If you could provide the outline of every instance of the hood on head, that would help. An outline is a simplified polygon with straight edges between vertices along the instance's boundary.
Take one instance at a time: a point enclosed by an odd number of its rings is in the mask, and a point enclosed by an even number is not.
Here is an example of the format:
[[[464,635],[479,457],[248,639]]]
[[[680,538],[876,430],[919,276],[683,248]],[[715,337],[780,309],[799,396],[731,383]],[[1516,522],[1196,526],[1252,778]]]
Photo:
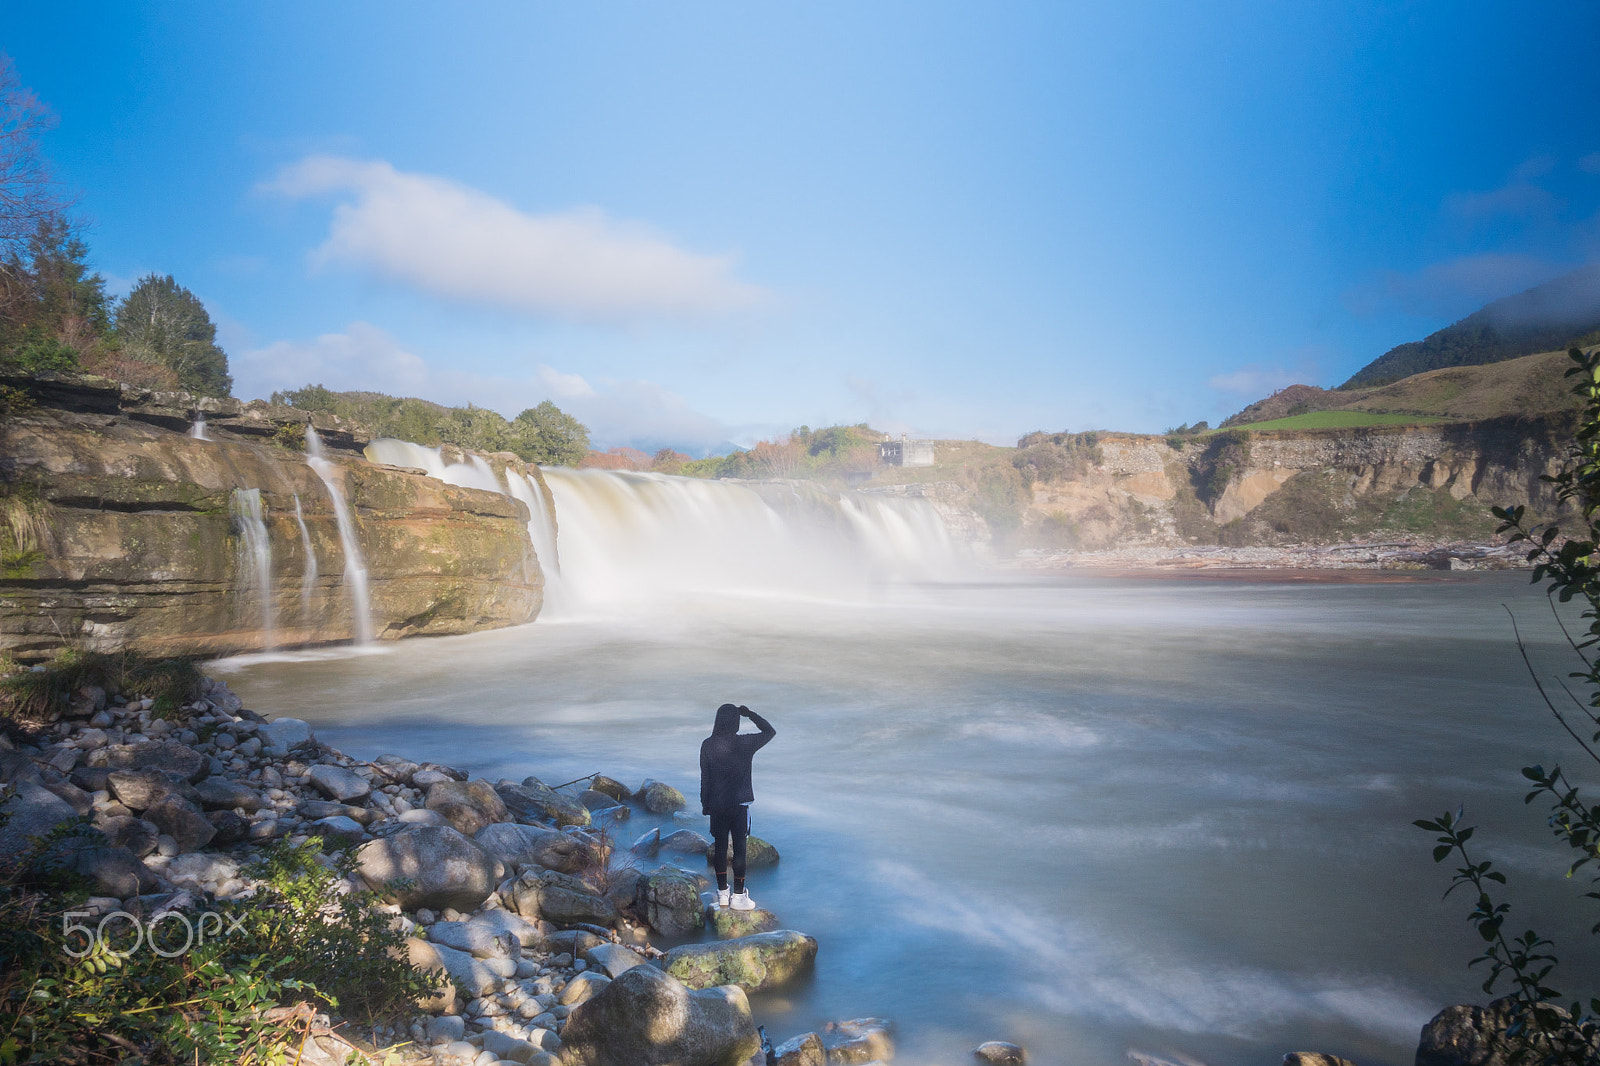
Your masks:
[[[740,724],[740,715],[738,706],[726,702],[717,709],[713,731],[713,735],[728,734],[734,734],[738,732]]]

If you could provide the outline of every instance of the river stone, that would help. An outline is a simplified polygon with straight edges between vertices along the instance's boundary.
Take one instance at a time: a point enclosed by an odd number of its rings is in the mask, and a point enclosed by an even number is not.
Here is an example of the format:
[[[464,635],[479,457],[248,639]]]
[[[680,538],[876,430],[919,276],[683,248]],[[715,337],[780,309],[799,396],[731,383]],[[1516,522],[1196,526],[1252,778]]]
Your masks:
[[[468,921],[438,921],[428,927],[428,940],[433,943],[441,944],[472,955],[480,959],[499,958],[519,958],[521,954],[521,942],[510,933],[494,931],[485,926],[472,924]]]
[[[631,968],[569,1014],[562,1036],[562,1059],[570,1066],[741,1066],[760,1050],[760,1041],[745,993],[734,987],[692,991],[672,977],[650,966]]]
[[[1315,1052],[1291,1052],[1283,1056],[1283,1066],[1356,1066],[1349,1060],[1328,1054]],[[1021,1057],[1021,1049],[1017,1047],[1018,1055],[1015,1059],[989,1059],[984,1061],[1021,1065],[1025,1060]],[[992,1042],[976,1049],[975,1054],[980,1053],[984,1047],[996,1046],[1010,1048],[1016,1046],[997,1042]]]
[[[155,770],[118,770],[107,773],[107,783],[113,796],[131,811],[143,811],[169,796],[176,795],[192,803],[198,804],[200,800],[198,790],[183,777]]]
[[[417,769],[411,776],[411,785],[417,789],[425,790],[436,784],[454,780],[451,776],[436,770],[426,769]]]
[[[506,976],[490,965],[490,960],[476,958],[471,954],[443,944],[427,941],[433,952],[433,956],[456,984],[475,998],[496,993]]]
[[[296,809],[301,818],[312,820],[341,816],[355,821],[364,826],[369,825],[379,818],[379,813],[371,809],[327,800],[311,800],[300,803]],[[444,824],[442,820],[431,824]]]
[[[388,754],[378,756],[374,761],[375,768],[391,781],[402,784],[410,784],[413,775],[420,769],[419,764],[395,755]]]
[[[603,846],[572,833],[564,833],[553,829],[510,822],[498,822],[482,828],[474,837],[475,841],[488,852],[508,864],[534,865],[566,873],[603,869],[609,853]]]
[[[684,854],[705,853],[711,848],[712,842],[697,832],[687,829],[681,829],[663,838],[660,843],[660,847],[666,850]]]
[[[171,740],[134,745],[124,744],[106,746],[90,753],[87,762],[90,767],[112,770],[156,770],[176,775],[194,784],[205,778],[210,773],[210,758],[185,745]]]
[[[684,796],[678,789],[662,782],[648,780],[641,785],[638,796],[646,810],[656,814],[669,814],[686,809],[688,805]]]
[[[205,816],[215,829],[215,835],[211,843],[215,846],[224,846],[244,841],[250,837],[252,823],[231,810],[205,811]]]
[[[310,783],[328,799],[342,803],[350,803],[364,799],[371,794],[371,785],[365,778],[341,766],[319,764],[311,767],[308,774]]]
[[[686,936],[703,927],[704,918],[700,896],[702,882],[687,873],[668,866],[641,877],[636,888],[635,910],[657,933],[672,937]]]
[[[895,1050],[890,1034],[893,1025],[886,1020],[874,1018],[862,1018],[828,1023],[822,1027],[821,1036],[830,1066],[853,1066],[877,1062],[886,1062],[894,1057]]]
[[[591,788],[582,790],[578,796],[578,801],[592,813],[618,805],[618,801],[611,795]]]
[[[779,918],[771,911],[759,908],[748,911],[741,911],[728,907],[711,906],[706,911],[707,921],[719,939],[741,938],[759,933],[777,930],[781,924]]]
[[[404,948],[407,960],[412,967],[423,972],[447,976],[448,972],[435,946],[420,938],[407,937]],[[457,996],[454,984],[447,980],[442,982],[440,990],[431,996],[425,995],[418,998],[417,1007],[424,1012],[442,1014],[454,1014]]]
[[[755,868],[776,865],[780,857],[776,848],[770,842],[750,834],[747,838],[747,868]],[[708,844],[705,853],[708,865],[714,865],[714,845]]]
[[[72,806],[79,816],[90,816],[94,810],[93,797],[87,792],[68,781],[49,781],[41,780],[41,784],[48,790]]]
[[[543,950],[544,938],[538,926],[503,908],[494,908],[482,912],[467,920],[464,925],[492,937],[510,935],[516,938],[522,948],[533,951]]]
[[[635,952],[620,944],[606,942],[590,948],[581,956],[591,969],[599,969],[607,976],[614,979],[633,967],[647,964],[646,960]]]
[[[661,842],[661,832],[660,827],[652,827],[641,835],[633,844],[630,849],[631,853],[645,857],[654,857],[659,849]]]
[[[305,827],[308,833],[321,837],[328,847],[344,849],[360,842],[366,834],[361,824],[341,814],[316,820]]]
[[[519,821],[552,824],[558,827],[569,825],[588,826],[592,820],[588,809],[570,797],[560,795],[541,785],[515,784],[503,782],[495,786],[496,793],[514,817]]]
[[[446,780],[434,784],[427,790],[425,808],[436,811],[465,836],[473,836],[487,825],[509,821],[511,816],[505,805],[489,783],[481,780],[462,782]]]
[[[619,913],[613,903],[576,878],[553,870],[529,870],[517,879],[513,888],[513,908],[525,918],[541,917],[559,924],[589,923],[604,926],[615,925]]]
[[[76,872],[91,879],[101,894],[122,898],[161,891],[165,886],[160,878],[152,871],[128,848],[119,846],[88,846],[77,850],[73,863]]]
[[[1423,1027],[1414,1066],[1505,1066],[1508,1060],[1499,1045],[1499,1038],[1516,1017],[1514,997],[1502,997],[1483,1007],[1472,1005],[1457,1005],[1444,1008]],[[1579,1049],[1569,1049],[1573,1061],[1580,1061]]]
[[[816,1032],[809,1032],[788,1040],[774,1048],[777,1066],[827,1066],[827,1055],[820,1037]]]
[[[137,857],[141,859],[155,850],[159,831],[154,825],[142,819],[130,816],[112,816],[98,819],[96,824],[110,845],[128,848]]]
[[[467,913],[477,908],[495,887],[496,861],[466,837],[450,826],[422,826],[403,830],[363,845],[356,854],[357,869],[369,885],[382,892],[390,892],[385,886],[401,878],[412,881],[411,886],[391,892],[405,910],[454,908]]]
[[[589,970],[575,975],[562,990],[558,1000],[560,1004],[573,1007],[591,998],[610,983],[611,978]]]
[[[223,777],[210,777],[193,786],[200,804],[204,808],[212,810],[225,810],[242,809],[248,812],[254,812],[268,805],[260,793],[234,780]]]
[[[663,961],[666,971],[692,988],[707,988],[718,985],[735,984],[750,992],[780,985],[812,966],[817,950],[817,939],[793,930],[780,930],[716,943],[683,945],[669,951]]]
[[[406,824],[436,826],[447,826],[448,823],[444,817],[437,812],[420,808],[416,808],[402,813],[397,817],[397,821]]]
[[[216,835],[216,829],[195,804],[174,793],[167,796],[144,811],[144,818],[157,828],[158,833],[169,836],[176,841],[180,852],[196,851],[208,845]]]
[[[88,792],[109,791],[109,772],[106,768],[80,766],[69,775],[71,782]],[[0,780],[4,780],[3,773],[0,773]]]
[[[315,741],[313,731],[307,722],[293,718],[278,718],[258,728],[257,735],[262,741],[265,753],[271,756],[280,757],[298,749],[311,746]]]
[[[603,775],[598,775],[591,781],[590,789],[608,796],[619,803],[627,803],[632,797],[631,791],[621,782]]]
[[[553,955],[565,954],[575,958],[581,957],[584,952],[597,945],[609,941],[583,929],[569,929],[552,932],[546,938],[546,952]]]

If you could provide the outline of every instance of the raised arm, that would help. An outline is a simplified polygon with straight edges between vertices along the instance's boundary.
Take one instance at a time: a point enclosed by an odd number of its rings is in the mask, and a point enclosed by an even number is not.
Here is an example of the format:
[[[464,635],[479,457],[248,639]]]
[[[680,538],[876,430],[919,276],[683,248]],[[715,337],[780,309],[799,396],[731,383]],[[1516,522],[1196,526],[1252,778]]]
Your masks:
[[[746,707],[740,706],[739,711],[742,716],[747,718],[759,729],[759,734],[755,736],[746,736],[747,742],[752,744],[751,750],[756,750],[768,743],[776,734],[775,728],[762,716]]]

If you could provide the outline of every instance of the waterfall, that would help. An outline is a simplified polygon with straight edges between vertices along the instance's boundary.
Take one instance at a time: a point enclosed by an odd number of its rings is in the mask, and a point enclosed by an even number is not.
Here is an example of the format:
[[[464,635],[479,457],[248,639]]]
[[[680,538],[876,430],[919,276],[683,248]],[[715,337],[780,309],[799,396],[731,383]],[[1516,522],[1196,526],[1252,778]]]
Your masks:
[[[259,600],[260,622],[264,645],[268,650],[276,645],[271,548],[269,536],[264,522],[261,496],[258,488],[232,490],[230,498],[230,512],[241,535],[239,569],[245,576],[244,588],[246,599],[253,595]]]
[[[295,510],[295,517],[298,525],[306,560],[302,577],[301,600],[302,625],[309,629],[311,625],[311,602],[318,576],[318,562],[310,536],[303,517],[301,502],[297,493],[293,495]]]
[[[206,431],[206,423],[203,414],[197,413],[194,421],[187,435],[194,439],[205,441],[209,441],[210,439]]]
[[[314,429],[308,425],[306,431],[307,463],[323,482],[329,492],[334,510],[345,560],[344,584],[350,593],[356,642],[362,644],[371,643],[373,636],[367,569],[351,515],[341,488],[338,468],[326,458],[320,441]]]

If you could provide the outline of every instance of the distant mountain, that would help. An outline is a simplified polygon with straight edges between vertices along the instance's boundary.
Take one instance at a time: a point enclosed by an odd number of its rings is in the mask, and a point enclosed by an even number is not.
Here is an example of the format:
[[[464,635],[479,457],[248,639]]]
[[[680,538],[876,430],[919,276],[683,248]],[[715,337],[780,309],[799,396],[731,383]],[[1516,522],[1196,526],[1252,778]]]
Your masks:
[[[1463,319],[1418,341],[1399,345],[1367,365],[1338,388],[1346,390],[1387,384],[1419,373],[1450,367],[1483,365],[1600,340],[1600,264],[1591,264],[1524,292],[1496,300]]]

